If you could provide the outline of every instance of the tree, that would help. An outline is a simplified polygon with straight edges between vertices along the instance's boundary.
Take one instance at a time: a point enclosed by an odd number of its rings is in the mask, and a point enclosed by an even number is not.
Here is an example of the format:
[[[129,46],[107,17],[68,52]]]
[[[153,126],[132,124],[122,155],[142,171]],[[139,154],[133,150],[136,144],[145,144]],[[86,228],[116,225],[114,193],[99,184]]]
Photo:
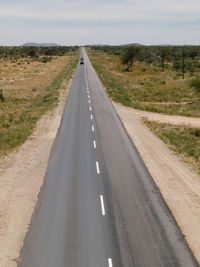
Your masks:
[[[183,46],[182,57],[182,77],[184,80],[185,76],[185,53],[184,48]]]
[[[190,50],[192,51],[189,52],[189,55],[192,59],[193,61],[195,57],[198,56],[198,52],[197,49],[194,48]]]
[[[161,58],[162,71],[164,72],[164,66],[165,60],[167,56],[168,52],[167,54],[167,48],[163,47],[165,48],[161,48],[159,51],[159,55]]]
[[[37,53],[35,48],[34,47],[30,47],[28,51],[28,56],[33,57],[31,58],[37,57]]]
[[[150,69],[150,67],[153,62],[153,57],[152,53],[147,53],[145,56],[145,60],[147,63],[149,67]]]
[[[127,69],[125,70],[129,71],[130,71],[130,70],[133,65],[134,58],[138,55],[139,51],[139,48],[137,47],[133,47],[133,46],[131,47],[127,47],[124,51],[121,56],[121,60],[122,64],[126,64],[127,65]]]

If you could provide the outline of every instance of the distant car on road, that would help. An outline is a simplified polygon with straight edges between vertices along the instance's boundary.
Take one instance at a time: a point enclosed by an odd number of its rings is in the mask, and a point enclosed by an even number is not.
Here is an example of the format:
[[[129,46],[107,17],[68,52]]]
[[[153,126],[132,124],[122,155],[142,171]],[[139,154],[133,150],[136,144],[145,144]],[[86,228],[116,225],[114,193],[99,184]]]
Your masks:
[[[80,59],[80,64],[84,64],[84,60],[82,56]]]

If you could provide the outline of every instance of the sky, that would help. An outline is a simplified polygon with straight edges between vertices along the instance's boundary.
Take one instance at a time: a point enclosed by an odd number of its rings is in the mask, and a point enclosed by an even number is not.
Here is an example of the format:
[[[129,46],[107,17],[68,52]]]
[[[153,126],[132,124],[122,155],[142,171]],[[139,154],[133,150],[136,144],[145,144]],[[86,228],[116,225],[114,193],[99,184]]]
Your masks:
[[[138,43],[146,45],[159,44],[164,44],[187,45],[191,44],[200,45],[200,0],[72,0],[0,0],[0,45],[20,45],[27,42],[36,42],[43,43],[52,42],[62,45],[112,44],[110,45],[133,43]]]

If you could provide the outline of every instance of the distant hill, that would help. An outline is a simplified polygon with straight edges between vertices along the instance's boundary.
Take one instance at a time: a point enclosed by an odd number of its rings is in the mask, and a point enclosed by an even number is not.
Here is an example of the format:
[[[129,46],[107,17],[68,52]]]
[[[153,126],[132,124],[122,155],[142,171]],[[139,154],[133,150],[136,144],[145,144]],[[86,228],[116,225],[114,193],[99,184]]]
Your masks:
[[[84,46],[87,46],[85,47],[98,46],[102,47],[106,46],[110,46],[112,45],[102,44],[88,44]]]
[[[85,45],[88,46],[102,46],[100,47],[109,46],[118,46],[122,47],[131,46],[144,46],[142,44],[136,43],[132,43],[128,44],[124,44],[118,45],[102,44],[95,44]]]
[[[55,43],[33,43],[29,42],[31,43],[26,43],[20,46],[26,47],[30,46],[35,47],[54,47],[61,46]]]
[[[129,44],[123,44],[118,46],[144,46],[144,45],[137,43],[131,43]]]

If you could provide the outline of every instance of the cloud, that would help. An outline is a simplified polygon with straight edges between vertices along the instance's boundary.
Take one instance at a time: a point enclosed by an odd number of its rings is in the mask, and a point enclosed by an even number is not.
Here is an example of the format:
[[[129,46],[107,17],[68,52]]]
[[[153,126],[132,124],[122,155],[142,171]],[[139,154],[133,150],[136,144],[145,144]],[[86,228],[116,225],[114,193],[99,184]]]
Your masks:
[[[154,0],[63,0],[7,0],[0,0],[0,23],[5,26],[0,29],[1,37],[6,27],[7,32],[16,34],[16,41],[18,38],[16,33],[24,38],[30,38],[30,28],[34,33],[33,40],[41,40],[42,36],[41,32],[43,32],[43,36],[50,36],[49,32],[51,32],[51,40],[55,42],[57,37],[64,42],[61,34],[67,33],[72,42],[92,42],[91,38],[93,38],[93,42],[97,41],[102,43],[107,42],[114,42],[121,43],[130,41],[143,42],[158,42],[159,36],[161,41],[168,43],[173,41],[177,43],[191,41],[189,42],[197,41],[197,28],[199,31],[200,21],[199,16],[200,4],[200,0],[170,0],[166,1]],[[8,37],[5,33],[4,38],[4,42],[10,42]],[[84,32],[84,36],[80,33]]]
[[[17,1],[0,3],[0,18],[25,18],[61,20],[89,20],[87,21],[100,20],[117,22],[132,21],[164,20],[171,20],[175,21],[184,20],[188,21],[192,20],[199,19],[200,1],[193,0],[189,1],[170,0],[166,1],[150,0],[131,1],[127,0],[121,1],[102,1],[80,0],[73,1],[55,0],[56,1],[46,0],[41,1],[35,0],[37,1]]]

